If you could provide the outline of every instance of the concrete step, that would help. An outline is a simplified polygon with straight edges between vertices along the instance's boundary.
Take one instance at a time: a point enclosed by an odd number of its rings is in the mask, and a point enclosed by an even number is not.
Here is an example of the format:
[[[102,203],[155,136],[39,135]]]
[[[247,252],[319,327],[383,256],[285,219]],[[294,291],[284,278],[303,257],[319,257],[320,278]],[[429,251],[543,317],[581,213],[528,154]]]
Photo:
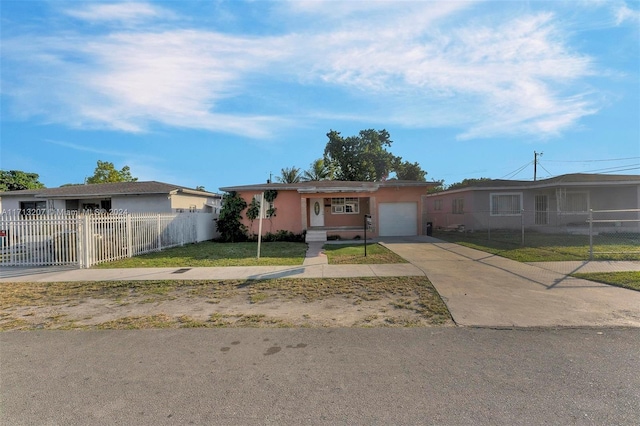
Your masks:
[[[306,234],[305,241],[306,242],[326,242],[327,240],[327,232],[325,231],[313,230],[308,230]]]

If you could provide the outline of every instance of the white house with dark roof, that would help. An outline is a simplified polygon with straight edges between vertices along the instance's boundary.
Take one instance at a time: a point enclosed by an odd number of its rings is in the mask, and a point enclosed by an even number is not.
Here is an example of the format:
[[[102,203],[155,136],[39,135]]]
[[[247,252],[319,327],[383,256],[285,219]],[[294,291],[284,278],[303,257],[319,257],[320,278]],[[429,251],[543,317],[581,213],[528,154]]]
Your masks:
[[[66,186],[54,188],[0,192],[0,211],[20,210],[27,211],[94,211],[98,210],[107,212],[130,213],[154,212],[158,213],[193,212],[218,212],[221,205],[221,195],[171,184],[154,181],[145,181],[141,182],[125,182]]]
[[[542,232],[583,232],[587,226],[591,210],[595,211],[596,226],[600,232],[640,232],[640,175],[570,174],[535,181],[495,180],[481,181],[466,187],[431,194],[424,198],[426,219],[435,229],[464,229],[468,231],[492,229],[519,229],[524,227]]]

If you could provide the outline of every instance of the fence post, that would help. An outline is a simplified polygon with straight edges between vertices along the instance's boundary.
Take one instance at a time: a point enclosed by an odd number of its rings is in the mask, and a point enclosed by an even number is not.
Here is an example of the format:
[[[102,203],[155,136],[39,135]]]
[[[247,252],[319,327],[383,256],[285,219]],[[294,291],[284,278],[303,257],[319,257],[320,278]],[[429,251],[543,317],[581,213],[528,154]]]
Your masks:
[[[593,209],[590,209],[589,212],[589,260],[593,260]]]
[[[162,249],[161,236],[161,218],[160,214],[157,214],[157,243],[158,251],[161,251]]]
[[[132,233],[133,233],[132,227],[131,214],[127,212],[126,217],[125,226],[125,230],[127,238],[127,257],[131,258],[133,255]]]
[[[91,265],[91,253],[93,249],[91,242],[89,213],[82,216],[82,223],[84,246],[83,254],[82,259],[82,268],[89,268]]]
[[[525,210],[523,209],[521,209],[521,245],[524,246],[525,244]]]

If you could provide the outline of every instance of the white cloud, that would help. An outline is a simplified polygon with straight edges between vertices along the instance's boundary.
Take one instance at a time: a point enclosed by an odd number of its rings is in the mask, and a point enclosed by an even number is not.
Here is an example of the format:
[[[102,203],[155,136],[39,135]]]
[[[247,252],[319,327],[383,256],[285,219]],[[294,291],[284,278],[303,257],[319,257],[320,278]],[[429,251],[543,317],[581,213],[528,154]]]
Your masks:
[[[475,24],[431,30],[419,27],[426,34],[405,34],[393,30],[393,25],[402,25],[405,21],[374,22],[378,36],[373,40],[365,30],[319,35],[313,44],[326,47],[315,52],[313,68],[318,80],[341,86],[349,86],[356,90],[372,92],[372,96],[391,97],[396,104],[403,100],[412,105],[415,112],[407,114],[406,108],[393,115],[399,123],[421,126],[452,124],[470,127],[461,138],[484,137],[521,132],[548,135],[556,134],[570,127],[583,116],[593,113],[595,108],[581,95],[565,95],[572,91],[574,82],[593,74],[590,58],[572,52],[564,46],[562,35],[554,24],[554,16],[550,14],[527,15],[493,26]],[[415,13],[413,19],[420,21],[420,14]]]
[[[634,10],[630,8],[625,4],[623,4],[616,7],[614,11],[615,21],[616,19],[616,25],[621,25],[626,22],[629,22],[636,25],[640,24],[640,10]]]
[[[93,22],[118,22],[131,24],[151,19],[170,18],[174,16],[169,10],[147,3],[141,3],[131,2],[126,3],[92,4],[71,8],[64,11],[67,15],[83,20]]]
[[[269,136],[272,128],[284,125],[287,120],[263,115],[239,114],[216,112],[219,101],[243,94],[243,79],[246,74],[263,67],[281,55],[277,41],[232,37],[210,32],[177,30],[154,33],[115,33],[110,36],[49,38],[31,37],[13,41],[8,48],[13,54],[34,65],[27,76],[14,76],[23,82],[18,89],[6,89],[19,99],[21,109],[34,115],[44,115],[52,122],[64,122],[78,128],[103,128],[129,132],[145,132],[153,122],[171,126],[203,129],[260,138]]]
[[[82,128],[103,128],[129,132],[146,132],[155,124],[238,134],[256,138],[269,138],[277,128],[294,125],[290,115],[302,119],[326,116],[350,118],[362,117],[414,127],[451,126],[463,128],[459,138],[475,138],[517,134],[556,135],[575,125],[581,118],[598,110],[582,82],[595,72],[592,58],[572,51],[554,14],[521,12],[510,15],[480,10],[475,2],[324,2],[286,2],[288,10],[279,12],[296,24],[297,32],[276,36],[248,37],[198,29],[177,29],[155,30],[149,26],[101,35],[76,35],[29,36],[5,41],[3,49],[27,73],[10,75],[4,89],[26,116],[40,115],[47,120]],[[274,81],[294,92],[301,86],[334,91],[351,91],[366,102],[326,112],[315,98],[305,107],[308,117],[299,117],[299,108],[274,116],[255,111],[266,111],[264,90]],[[171,13],[146,3],[94,4],[67,13],[82,19],[128,21],[144,18],[160,18]],[[256,99],[254,109],[228,108],[229,103],[251,104]],[[286,105],[287,93],[282,92],[280,105]]]

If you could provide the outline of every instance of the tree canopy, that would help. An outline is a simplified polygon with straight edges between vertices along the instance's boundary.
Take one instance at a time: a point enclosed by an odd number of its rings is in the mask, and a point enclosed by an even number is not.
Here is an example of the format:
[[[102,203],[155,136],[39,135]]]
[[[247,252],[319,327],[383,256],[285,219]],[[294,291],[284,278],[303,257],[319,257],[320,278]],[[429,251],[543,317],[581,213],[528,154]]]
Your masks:
[[[426,172],[420,168],[419,164],[404,161],[387,150],[393,142],[388,131],[384,130],[362,129],[357,136],[343,137],[339,132],[332,130],[327,134],[328,140],[324,153],[324,161],[327,166],[333,168],[336,180],[357,181],[379,181],[386,180],[392,172],[396,173],[396,179],[407,180],[425,181]]]
[[[98,160],[93,176],[87,178],[87,183],[92,184],[120,182],[134,182],[139,179],[134,177],[131,174],[129,166],[125,166],[120,170],[116,169],[113,163],[109,162],[105,162]]]
[[[394,163],[394,170],[396,174],[396,179],[401,180],[419,181],[422,182],[426,181],[425,177],[426,173],[420,166],[417,162],[411,163],[408,161],[402,161],[401,157],[396,157],[396,161]]]
[[[28,189],[36,189],[45,188],[44,184],[39,181],[39,175],[35,173],[24,172],[17,170],[0,170],[0,191],[12,191]]]
[[[471,178],[465,179],[460,182],[457,182],[450,185],[445,185],[442,180],[439,185],[433,188],[430,192],[434,193],[437,192],[441,192],[446,190],[450,190],[463,188],[475,185],[477,183],[491,180],[490,178],[486,178],[482,177],[483,178]]]

